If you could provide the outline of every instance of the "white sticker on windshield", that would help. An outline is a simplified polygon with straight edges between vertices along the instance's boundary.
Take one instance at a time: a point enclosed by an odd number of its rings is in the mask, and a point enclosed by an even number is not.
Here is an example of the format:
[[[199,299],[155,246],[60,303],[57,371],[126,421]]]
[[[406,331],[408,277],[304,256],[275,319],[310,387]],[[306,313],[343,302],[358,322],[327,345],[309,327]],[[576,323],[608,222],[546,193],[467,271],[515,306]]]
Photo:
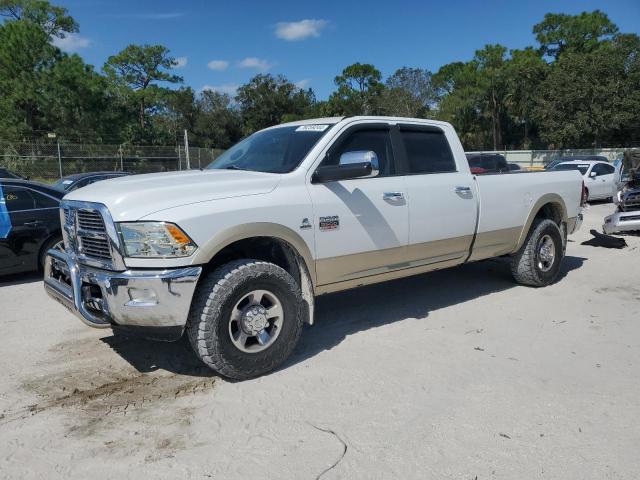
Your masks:
[[[300,126],[295,130],[296,132],[301,131],[306,131],[321,132],[325,130],[329,127],[329,125],[325,125],[318,124],[314,125],[304,125]]]

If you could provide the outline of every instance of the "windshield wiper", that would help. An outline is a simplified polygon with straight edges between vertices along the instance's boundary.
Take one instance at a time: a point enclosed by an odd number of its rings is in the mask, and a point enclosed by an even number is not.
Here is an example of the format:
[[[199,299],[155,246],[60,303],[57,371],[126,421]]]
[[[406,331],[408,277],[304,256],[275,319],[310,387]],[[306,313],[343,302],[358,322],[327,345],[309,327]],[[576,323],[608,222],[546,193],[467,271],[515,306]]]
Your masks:
[[[224,169],[231,170],[238,170],[245,171],[249,170],[249,169],[241,167],[234,165],[229,165],[231,166],[224,167]]]

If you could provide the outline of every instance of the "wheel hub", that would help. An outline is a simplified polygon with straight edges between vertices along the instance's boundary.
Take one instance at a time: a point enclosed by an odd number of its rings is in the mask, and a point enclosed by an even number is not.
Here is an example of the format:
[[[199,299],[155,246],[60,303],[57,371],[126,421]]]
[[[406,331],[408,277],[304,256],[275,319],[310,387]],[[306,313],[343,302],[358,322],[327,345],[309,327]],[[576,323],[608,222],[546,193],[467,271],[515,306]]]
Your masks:
[[[268,326],[267,310],[261,305],[254,305],[247,308],[242,315],[240,324],[245,333],[249,335],[256,335]]]
[[[554,263],[555,257],[555,243],[549,235],[545,235],[541,240],[539,249],[538,254],[538,266],[541,270],[545,272],[549,271],[552,267]]]

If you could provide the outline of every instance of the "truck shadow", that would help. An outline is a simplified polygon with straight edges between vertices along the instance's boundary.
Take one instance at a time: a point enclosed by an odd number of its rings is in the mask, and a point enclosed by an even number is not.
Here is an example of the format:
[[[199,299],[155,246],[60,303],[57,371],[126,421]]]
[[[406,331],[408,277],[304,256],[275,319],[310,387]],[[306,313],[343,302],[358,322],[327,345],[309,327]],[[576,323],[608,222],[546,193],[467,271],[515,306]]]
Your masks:
[[[325,350],[329,350],[338,345],[348,336],[363,331],[411,318],[425,319],[432,312],[481,297],[493,293],[504,291],[517,286],[511,275],[507,260],[498,258],[384,283],[319,297],[316,303],[315,323],[312,327],[306,326],[299,344],[290,360],[285,364],[284,368],[303,361]],[[580,268],[587,258],[566,256],[558,280],[560,282],[570,271]]]
[[[317,299],[315,325],[305,327],[301,340],[291,357],[281,368],[285,368],[308,359],[325,350],[329,350],[338,345],[349,335],[410,318],[427,318],[430,312],[475,299],[489,294],[506,290],[516,286],[511,276],[508,263],[503,259],[494,259],[458,267],[323,296]],[[146,373],[162,370],[185,376],[209,377],[217,375],[196,357],[184,336],[180,341],[172,343],[150,341],[119,334],[101,338],[104,342],[139,372]],[[567,256],[564,260],[559,280],[573,270],[580,268],[586,259],[581,257]]]

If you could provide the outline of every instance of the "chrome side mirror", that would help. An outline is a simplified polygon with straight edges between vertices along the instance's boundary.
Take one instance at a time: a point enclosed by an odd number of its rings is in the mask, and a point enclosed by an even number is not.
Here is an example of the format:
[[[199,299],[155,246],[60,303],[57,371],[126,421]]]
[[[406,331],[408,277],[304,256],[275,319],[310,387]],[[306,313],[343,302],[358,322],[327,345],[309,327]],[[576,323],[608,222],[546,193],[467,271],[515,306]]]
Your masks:
[[[377,155],[374,151],[351,151],[342,153],[340,157],[339,164],[340,166],[367,163],[365,164],[370,164],[371,168],[370,173],[362,178],[376,177],[379,173],[379,161]]]

